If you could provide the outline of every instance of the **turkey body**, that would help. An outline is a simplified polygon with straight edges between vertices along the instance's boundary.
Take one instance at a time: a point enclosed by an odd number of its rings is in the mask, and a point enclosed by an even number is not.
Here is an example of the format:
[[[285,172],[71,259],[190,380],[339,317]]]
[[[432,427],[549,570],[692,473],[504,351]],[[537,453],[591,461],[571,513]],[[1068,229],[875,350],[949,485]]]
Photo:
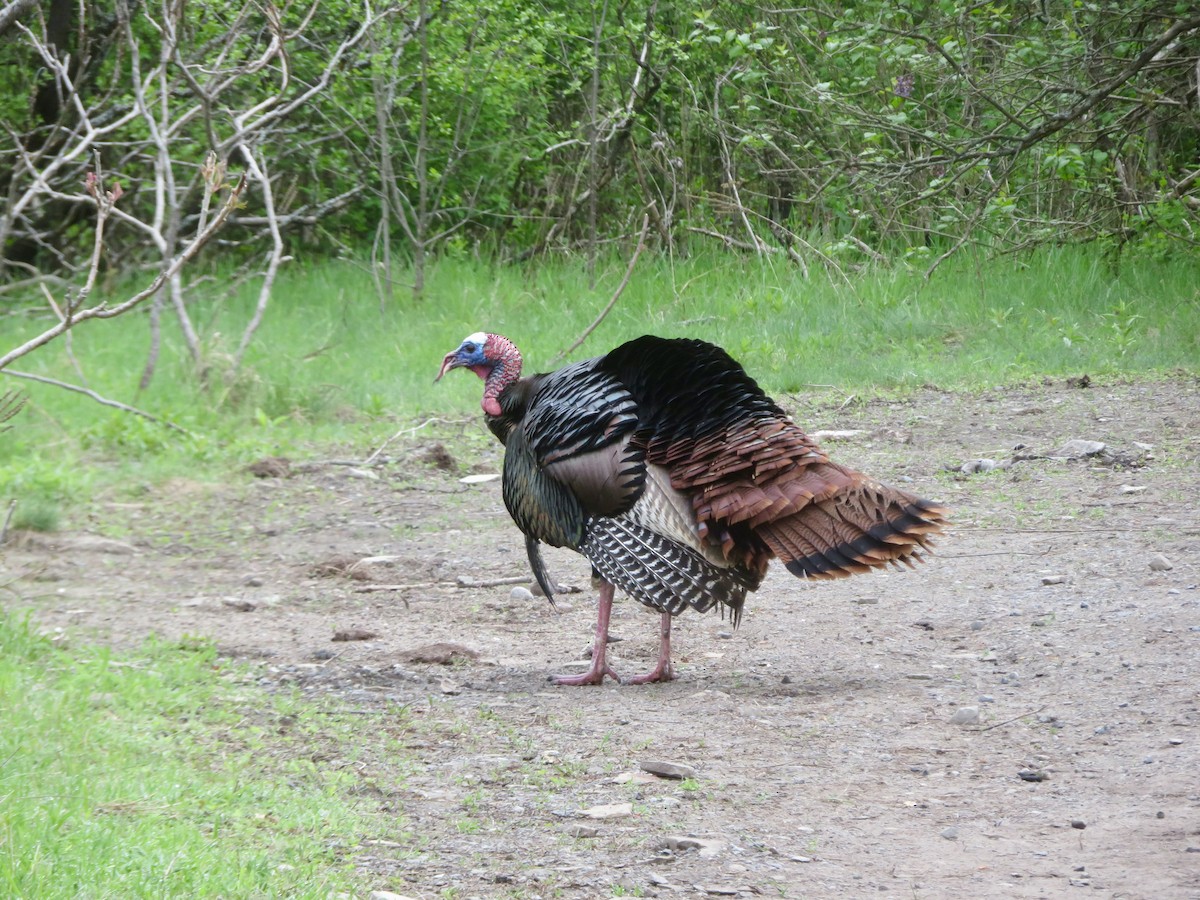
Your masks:
[[[699,340],[640,337],[601,356],[521,379],[519,352],[506,338],[478,332],[445,357],[439,378],[450,368],[469,367],[486,380],[483,405],[489,428],[504,445],[503,500],[525,539],[535,576],[550,596],[550,588],[538,549],[539,542],[575,550],[588,558],[600,580],[600,613],[591,669],[583,675],[556,679],[563,684],[595,684],[614,673],[605,658],[609,613],[616,588],[661,613],[661,650],[656,668],[632,683],[671,679],[670,618],[689,608],[703,612],[720,605],[737,624],[748,593],[759,586],[771,560],[777,558],[797,577],[838,578],[892,563],[912,563],[946,522],[943,506],[886,485],[832,461],[723,349]]]

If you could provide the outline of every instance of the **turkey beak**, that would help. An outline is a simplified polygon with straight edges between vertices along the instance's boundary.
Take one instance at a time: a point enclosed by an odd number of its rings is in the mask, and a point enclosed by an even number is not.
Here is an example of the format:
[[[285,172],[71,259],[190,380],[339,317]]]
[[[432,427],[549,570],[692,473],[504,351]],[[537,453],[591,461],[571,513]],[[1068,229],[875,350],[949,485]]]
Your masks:
[[[439,372],[435,379],[435,383],[441,380],[445,373],[451,369],[461,365],[458,358],[457,350],[447,354],[444,358]]]

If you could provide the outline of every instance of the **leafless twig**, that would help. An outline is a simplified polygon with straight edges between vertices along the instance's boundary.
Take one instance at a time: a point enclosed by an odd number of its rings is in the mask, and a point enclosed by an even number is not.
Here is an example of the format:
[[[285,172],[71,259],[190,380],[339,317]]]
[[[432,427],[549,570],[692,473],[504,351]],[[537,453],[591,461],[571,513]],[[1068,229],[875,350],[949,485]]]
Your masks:
[[[45,384],[84,395],[103,405],[136,415],[185,435],[192,436],[192,433],[178,425],[131,406],[102,396],[92,389],[72,384],[48,377],[6,368],[0,374]]]
[[[643,220],[637,244],[621,281],[615,290],[607,305],[571,346],[560,352],[550,361],[553,365],[564,358],[583,344],[588,337],[601,323],[613,308],[629,282],[635,265],[645,246],[645,242],[650,220],[649,214],[644,214]]]

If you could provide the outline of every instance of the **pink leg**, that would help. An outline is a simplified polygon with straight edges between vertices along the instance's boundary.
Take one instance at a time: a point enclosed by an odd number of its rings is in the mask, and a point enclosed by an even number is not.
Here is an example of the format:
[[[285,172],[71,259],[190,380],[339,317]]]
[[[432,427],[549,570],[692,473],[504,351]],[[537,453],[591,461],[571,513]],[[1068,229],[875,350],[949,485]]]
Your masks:
[[[552,680],[558,684],[573,686],[586,685],[600,685],[607,674],[620,683],[620,678],[606,662],[606,653],[609,625],[615,590],[614,586],[606,581],[600,581],[598,620],[592,654],[592,662],[590,668],[580,675],[572,676],[561,675],[553,676]]]
[[[674,675],[670,657],[670,639],[672,619],[669,613],[663,612],[661,616],[660,633],[660,651],[658,661],[654,669],[647,674],[631,678],[625,683],[632,684],[643,684],[653,682],[674,680]]]

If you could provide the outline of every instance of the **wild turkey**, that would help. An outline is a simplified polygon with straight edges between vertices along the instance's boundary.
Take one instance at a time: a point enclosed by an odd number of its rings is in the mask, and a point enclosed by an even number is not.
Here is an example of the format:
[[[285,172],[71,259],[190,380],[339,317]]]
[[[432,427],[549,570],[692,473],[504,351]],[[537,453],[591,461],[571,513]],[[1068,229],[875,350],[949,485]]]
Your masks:
[[[444,357],[437,379],[453,368],[469,368],[485,381],[482,404],[489,428],[504,445],[503,498],[511,516],[524,534],[532,572],[549,598],[553,596],[539,550],[539,542],[572,548],[588,558],[600,583],[599,614],[590,669],[581,675],[555,677],[558,684],[601,684],[605,674],[622,681],[606,661],[608,627],[615,587],[661,613],[661,653],[654,669],[629,684],[673,679],[670,652],[671,618],[689,607],[704,613],[720,603],[738,623],[747,592],[758,588],[771,558],[778,557],[794,575],[811,578],[838,578],[892,563],[912,564],[946,523],[945,507],[889,486],[833,462],[723,349],[703,341],[642,336],[596,358],[522,380],[520,351],[504,336],[479,332]]]

